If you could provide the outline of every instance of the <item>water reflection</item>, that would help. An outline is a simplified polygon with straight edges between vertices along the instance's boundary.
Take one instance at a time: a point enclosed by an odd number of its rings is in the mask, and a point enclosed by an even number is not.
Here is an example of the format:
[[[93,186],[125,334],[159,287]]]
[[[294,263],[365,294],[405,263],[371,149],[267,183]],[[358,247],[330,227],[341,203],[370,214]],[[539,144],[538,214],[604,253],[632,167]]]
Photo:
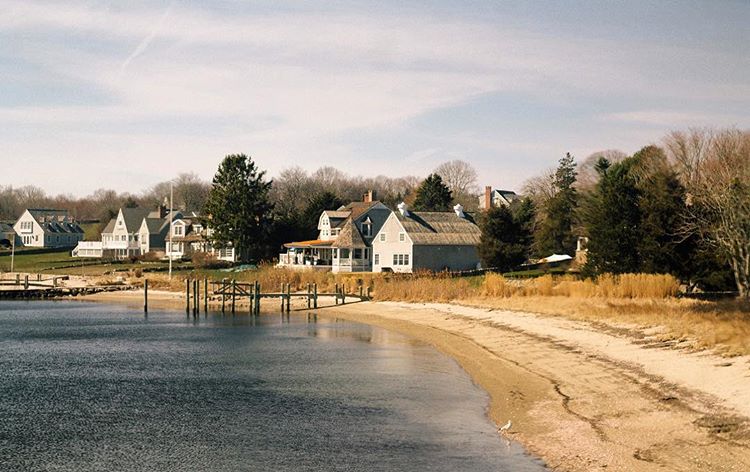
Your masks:
[[[455,471],[544,470],[514,443],[507,449],[484,414],[487,399],[453,361],[425,346],[388,331],[328,318],[309,319],[306,315],[252,317],[209,315],[195,318],[180,313],[152,310],[147,318],[129,308],[76,303],[44,302],[24,303],[0,301],[0,471],[31,470],[206,471],[263,470],[293,471],[364,470]]]

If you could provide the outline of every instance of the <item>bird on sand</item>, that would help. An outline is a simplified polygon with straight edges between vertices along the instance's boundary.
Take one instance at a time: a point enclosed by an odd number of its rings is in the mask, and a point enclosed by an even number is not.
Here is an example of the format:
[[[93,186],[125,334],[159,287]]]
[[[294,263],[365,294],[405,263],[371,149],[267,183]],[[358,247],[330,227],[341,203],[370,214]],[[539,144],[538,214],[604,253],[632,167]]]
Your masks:
[[[509,420],[508,421],[505,425],[501,426],[498,430],[498,432],[503,433],[509,430],[512,426],[512,422],[513,421]]]

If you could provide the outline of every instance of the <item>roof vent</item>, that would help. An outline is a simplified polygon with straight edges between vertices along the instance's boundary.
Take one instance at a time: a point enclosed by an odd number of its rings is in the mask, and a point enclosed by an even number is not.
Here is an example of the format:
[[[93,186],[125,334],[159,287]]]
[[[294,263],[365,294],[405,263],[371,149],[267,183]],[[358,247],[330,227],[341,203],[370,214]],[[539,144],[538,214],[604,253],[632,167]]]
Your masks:
[[[465,216],[463,209],[463,206],[460,204],[456,204],[453,208],[457,216],[464,218]]]
[[[406,203],[404,202],[400,202],[397,207],[400,213],[404,216],[408,216],[409,212],[408,211],[408,207]]]

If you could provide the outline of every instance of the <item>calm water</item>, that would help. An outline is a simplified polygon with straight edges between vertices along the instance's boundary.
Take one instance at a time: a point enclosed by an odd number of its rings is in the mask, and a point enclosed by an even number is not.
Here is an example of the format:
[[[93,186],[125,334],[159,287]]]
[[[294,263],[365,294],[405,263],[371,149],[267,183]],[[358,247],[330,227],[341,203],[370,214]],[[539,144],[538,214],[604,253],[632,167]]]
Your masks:
[[[46,471],[332,471],[541,471],[545,468],[514,444],[507,444],[485,416],[487,397],[453,361],[431,348],[382,329],[331,319],[307,320],[306,316],[248,318],[209,316],[198,321],[188,320],[183,313],[153,311],[147,319],[131,308],[71,302],[0,302],[0,471]]]

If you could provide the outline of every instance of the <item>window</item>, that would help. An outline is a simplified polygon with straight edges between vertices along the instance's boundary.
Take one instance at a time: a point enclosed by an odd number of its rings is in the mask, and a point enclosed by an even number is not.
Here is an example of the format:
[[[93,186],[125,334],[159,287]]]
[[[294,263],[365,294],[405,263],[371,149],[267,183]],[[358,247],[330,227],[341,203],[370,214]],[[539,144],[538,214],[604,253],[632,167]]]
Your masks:
[[[340,249],[340,257],[343,259],[349,259],[350,257],[350,249]]]
[[[405,254],[404,257],[404,265],[409,265],[409,254]]]
[[[374,265],[379,265],[379,256],[381,256],[377,253],[375,253],[374,256]]]
[[[174,234],[178,236],[182,235],[183,233],[183,227],[180,225],[176,225],[174,228]]]
[[[404,265],[404,256],[403,254],[399,254],[398,257],[399,265]]]
[[[405,240],[405,233],[401,232],[400,234],[399,232],[399,240],[400,242],[404,242]]]
[[[119,220],[118,222],[118,226],[122,226],[123,224],[122,220]]]
[[[362,259],[362,249],[356,248],[354,250],[354,258],[357,259]]]
[[[399,255],[395,254],[393,256],[393,265],[398,265],[398,256]]]
[[[370,252],[369,248],[365,248],[363,251],[363,255],[364,259],[369,259],[370,253]]]
[[[381,242],[385,242],[386,240],[386,232],[385,234],[384,232],[380,234],[380,240]]]
[[[364,221],[366,222],[362,223],[362,228],[363,236],[367,237],[371,237],[372,235],[372,223],[368,221]]]

